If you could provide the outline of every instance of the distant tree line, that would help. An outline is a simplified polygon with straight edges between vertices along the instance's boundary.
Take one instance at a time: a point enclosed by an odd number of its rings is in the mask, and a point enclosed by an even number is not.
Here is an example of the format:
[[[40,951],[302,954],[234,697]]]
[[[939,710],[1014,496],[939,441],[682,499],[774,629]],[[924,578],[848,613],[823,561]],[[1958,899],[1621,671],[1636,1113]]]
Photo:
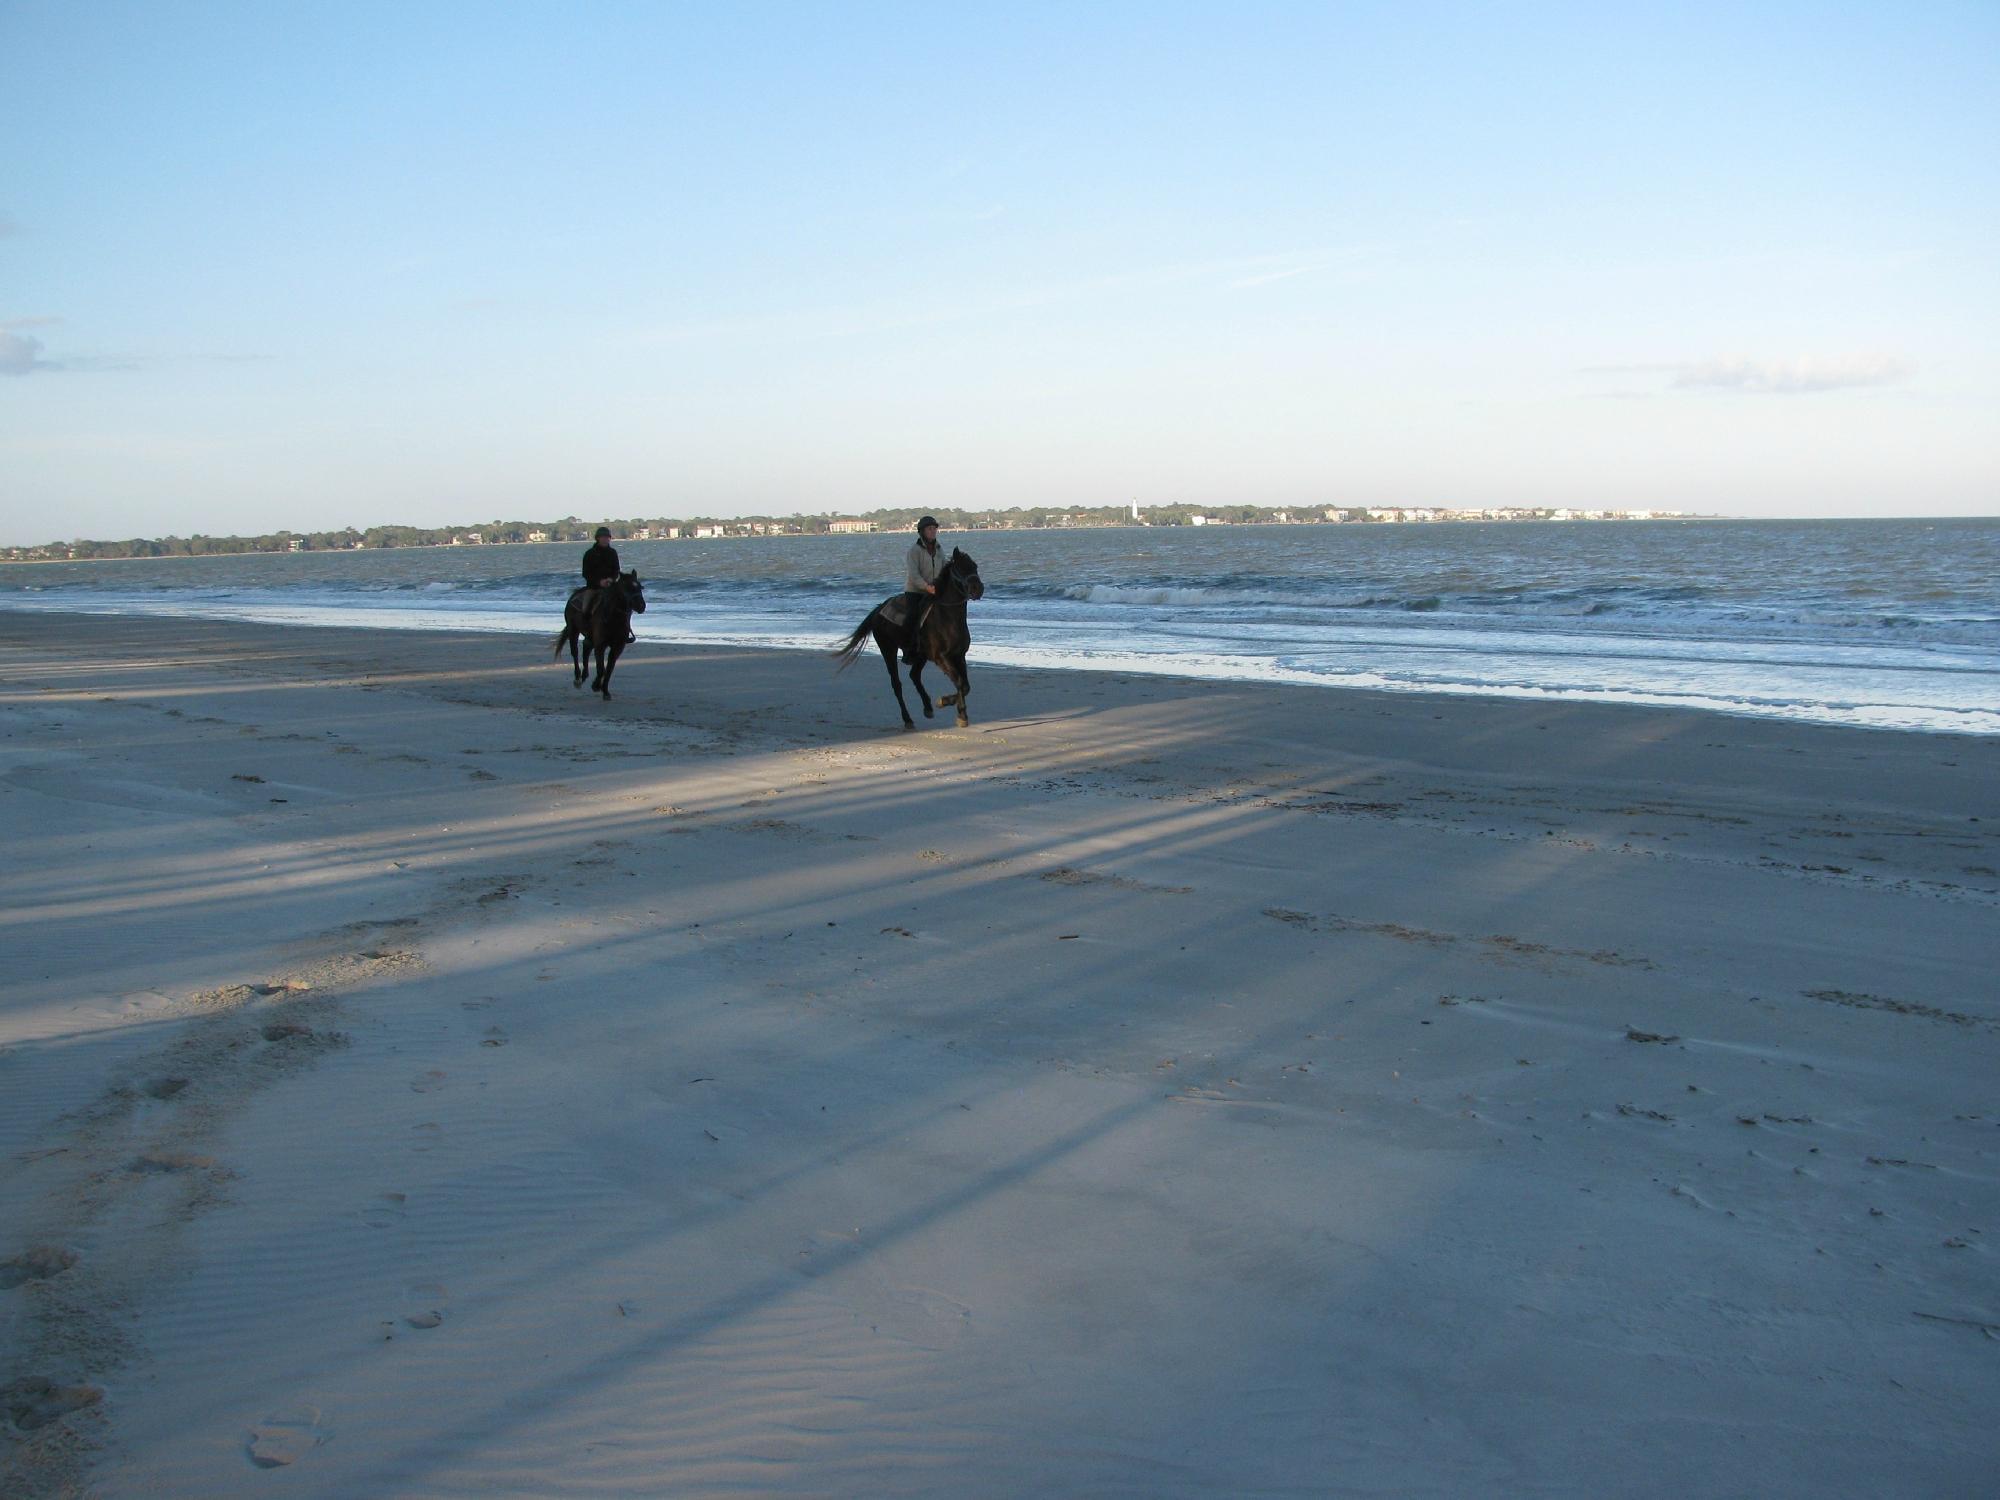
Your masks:
[[[932,506],[806,516],[581,519],[573,515],[551,521],[500,520],[448,527],[382,526],[306,532],[283,531],[252,536],[170,536],[156,539],[82,540],[0,549],[0,560],[108,559],[367,550],[432,546],[519,544],[538,542],[589,543],[598,524],[609,525],[616,539],[819,534],[865,522],[878,531],[910,530],[921,515],[933,514],[947,531],[1149,525],[1164,526],[1404,519],[1404,513],[1352,506],[1273,507],[1242,504],[1144,506],[1136,521],[1128,504],[1087,507],[1013,507],[1001,510]],[[1416,519],[1532,520],[1570,517],[1577,513],[1530,506],[1467,512],[1415,506]],[[1615,518],[1622,513],[1592,511],[1578,517]]]

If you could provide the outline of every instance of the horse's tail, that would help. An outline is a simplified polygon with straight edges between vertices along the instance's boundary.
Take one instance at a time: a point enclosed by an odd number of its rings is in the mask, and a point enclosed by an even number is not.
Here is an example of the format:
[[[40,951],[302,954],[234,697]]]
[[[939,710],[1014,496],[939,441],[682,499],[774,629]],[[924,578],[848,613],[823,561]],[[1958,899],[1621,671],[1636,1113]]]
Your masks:
[[[552,658],[559,657],[571,638],[572,628],[566,625],[563,631],[554,637],[552,643]]]
[[[879,607],[867,616],[854,630],[843,644],[830,653],[839,663],[838,671],[843,671],[855,660],[873,629],[880,611]]]

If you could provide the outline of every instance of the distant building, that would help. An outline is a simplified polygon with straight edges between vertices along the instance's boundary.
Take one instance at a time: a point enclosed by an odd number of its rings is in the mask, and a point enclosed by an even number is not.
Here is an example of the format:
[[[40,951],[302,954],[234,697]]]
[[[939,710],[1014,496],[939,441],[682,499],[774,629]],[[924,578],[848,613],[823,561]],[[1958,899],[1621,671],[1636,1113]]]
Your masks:
[[[535,530],[528,533],[527,540],[532,543],[545,542],[549,540],[549,534],[543,530]]]
[[[295,553],[302,551],[304,544],[304,539],[297,537],[289,538],[288,545],[288,551]]]
[[[827,528],[830,533],[844,533],[873,532],[877,530],[877,523],[871,520],[859,519],[835,519],[830,521]]]

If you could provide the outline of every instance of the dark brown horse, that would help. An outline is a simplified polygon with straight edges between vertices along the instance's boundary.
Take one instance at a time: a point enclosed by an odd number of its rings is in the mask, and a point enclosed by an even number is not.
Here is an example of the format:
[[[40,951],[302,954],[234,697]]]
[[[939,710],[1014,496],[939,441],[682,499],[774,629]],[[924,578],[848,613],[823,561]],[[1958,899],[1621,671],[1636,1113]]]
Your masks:
[[[971,641],[967,620],[966,601],[982,598],[984,587],[974,560],[956,547],[938,577],[935,595],[920,608],[921,620],[913,623],[902,616],[910,601],[902,593],[892,596],[868,615],[834,653],[843,670],[855,660],[870,635],[881,650],[906,730],[915,727],[906,705],[896,659],[900,650],[927,719],[933,716],[933,705],[920,676],[926,663],[936,664],[950,679],[957,690],[936,700],[940,706],[956,706],[958,726],[969,724],[965,703],[970,690],[965,656]]]
[[[553,640],[553,654],[559,657],[566,644],[571,651],[574,672],[573,686],[582,686],[593,651],[596,656],[596,673],[591,689],[609,700],[608,686],[611,674],[627,643],[632,615],[647,608],[637,571],[628,571],[603,587],[587,587],[574,590],[565,608],[565,630]]]

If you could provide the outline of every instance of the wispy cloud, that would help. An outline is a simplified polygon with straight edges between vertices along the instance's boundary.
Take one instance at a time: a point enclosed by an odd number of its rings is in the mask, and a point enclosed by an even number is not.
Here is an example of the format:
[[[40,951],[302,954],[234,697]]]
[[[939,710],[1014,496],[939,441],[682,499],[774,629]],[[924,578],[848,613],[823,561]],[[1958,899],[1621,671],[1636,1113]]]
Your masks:
[[[51,318],[25,318],[0,322],[0,375],[24,376],[41,372],[62,369],[62,364],[42,358],[44,345],[40,339],[19,331],[23,329],[51,325],[59,320]]]
[[[1819,357],[1809,356],[1778,360],[1732,357],[1709,360],[1680,370],[1673,381],[1675,388],[1729,390],[1756,393],[1799,394],[1892,384],[1908,377],[1916,368],[1910,360],[1884,354],[1857,354]]]
[[[44,357],[45,346],[41,339],[23,330],[61,326],[62,317],[39,316],[0,320],[0,375],[23,376],[48,372],[81,373],[142,370],[172,365],[257,363],[271,360],[271,355],[203,351],[163,354],[67,354],[59,360]]]
[[[1691,362],[1588,366],[1582,374],[1615,376],[1648,375],[1666,376],[1668,389],[1718,391],[1745,394],[1799,395],[1889,385],[1914,375],[1917,365],[1905,357],[1881,353],[1852,353],[1848,354],[1770,358],[1726,356]]]

